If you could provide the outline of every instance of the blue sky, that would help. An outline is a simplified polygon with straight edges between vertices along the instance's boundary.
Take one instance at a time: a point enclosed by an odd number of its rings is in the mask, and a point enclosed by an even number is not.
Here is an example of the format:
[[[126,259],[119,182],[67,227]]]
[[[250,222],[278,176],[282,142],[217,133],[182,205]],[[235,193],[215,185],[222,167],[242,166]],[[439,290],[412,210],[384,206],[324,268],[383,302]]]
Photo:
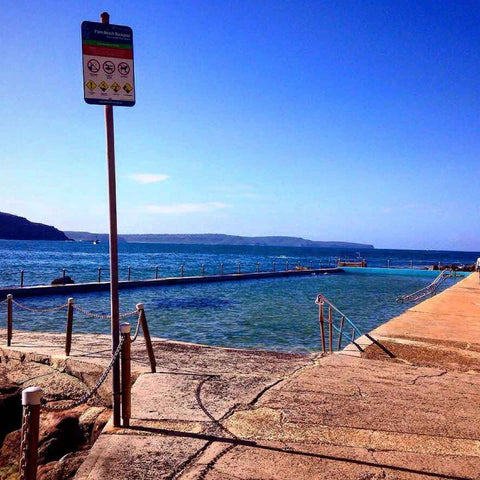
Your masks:
[[[480,234],[479,184],[480,176],[480,3],[472,1],[376,1],[228,0],[126,1],[2,1],[2,54],[0,58],[2,98],[0,209],[67,230],[108,231],[104,122],[103,107],[87,105],[83,100],[80,25],[83,20],[97,21],[101,10],[109,11],[112,23],[132,26],[134,33],[136,107],[115,109],[119,231],[125,233],[221,233],[245,235],[293,235],[318,240],[339,240],[371,243],[380,248],[420,248],[478,250]]]

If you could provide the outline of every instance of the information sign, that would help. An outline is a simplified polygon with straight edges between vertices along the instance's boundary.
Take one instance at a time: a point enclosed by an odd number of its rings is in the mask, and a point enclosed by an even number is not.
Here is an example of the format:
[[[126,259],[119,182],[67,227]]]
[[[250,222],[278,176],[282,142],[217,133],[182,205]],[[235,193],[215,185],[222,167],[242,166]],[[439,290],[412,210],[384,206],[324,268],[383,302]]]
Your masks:
[[[82,26],[83,81],[84,87],[84,99],[88,104],[123,106],[133,106],[135,102],[135,93],[133,59],[133,33],[130,27],[97,22],[83,21]]]

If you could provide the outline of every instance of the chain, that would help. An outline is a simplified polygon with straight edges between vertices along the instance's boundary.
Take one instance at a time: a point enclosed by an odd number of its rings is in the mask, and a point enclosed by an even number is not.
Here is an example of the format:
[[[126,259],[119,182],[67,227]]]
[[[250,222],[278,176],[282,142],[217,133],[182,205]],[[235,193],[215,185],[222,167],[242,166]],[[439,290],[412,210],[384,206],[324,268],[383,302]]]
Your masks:
[[[2,301],[0,301],[0,304],[6,303],[8,300],[7,298]]]
[[[73,309],[85,315],[93,318],[106,319],[110,319],[111,317],[110,315],[100,314],[99,314],[85,310],[82,308],[75,305],[73,305]]]
[[[46,400],[42,400],[42,408],[47,411],[63,411],[71,409],[76,407],[86,402],[90,398],[94,395],[107,378],[109,373],[120,353],[124,342],[125,337],[122,336],[117,348],[109,364],[104,372],[92,389],[84,394],[83,396],[67,405],[55,406],[46,406]]]
[[[26,467],[27,459],[28,443],[29,429],[31,412],[30,405],[24,405],[23,410],[22,433],[20,448],[21,455],[20,462],[20,473],[19,480],[25,480]]]
[[[72,305],[73,309],[85,315],[93,318],[104,319],[106,320],[111,318],[111,315],[107,314],[100,314],[89,311],[88,311],[76,305]],[[138,312],[135,310],[130,312],[124,313],[119,315],[119,319],[123,319],[133,315]]]
[[[134,315],[135,314],[139,314],[139,312],[136,308],[135,310],[125,313],[119,315],[119,319],[123,319]]]
[[[41,309],[30,307],[23,305],[16,301],[12,299],[12,303],[19,307],[19,308],[32,312],[40,313],[44,313],[56,311],[61,310],[67,307],[69,303],[54,307],[42,309]]]

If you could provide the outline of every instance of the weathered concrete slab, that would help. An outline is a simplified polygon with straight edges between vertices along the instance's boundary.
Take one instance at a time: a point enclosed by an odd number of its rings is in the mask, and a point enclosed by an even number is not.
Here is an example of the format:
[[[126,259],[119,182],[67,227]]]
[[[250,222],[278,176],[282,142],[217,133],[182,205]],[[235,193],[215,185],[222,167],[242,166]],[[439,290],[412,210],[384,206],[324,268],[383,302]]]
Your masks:
[[[480,286],[477,273],[472,273],[457,284],[441,293],[414,306],[399,316],[382,325],[371,332],[374,337],[393,338],[403,338],[426,341],[430,343],[448,344],[453,345],[457,344],[462,348],[468,345],[480,345]]]

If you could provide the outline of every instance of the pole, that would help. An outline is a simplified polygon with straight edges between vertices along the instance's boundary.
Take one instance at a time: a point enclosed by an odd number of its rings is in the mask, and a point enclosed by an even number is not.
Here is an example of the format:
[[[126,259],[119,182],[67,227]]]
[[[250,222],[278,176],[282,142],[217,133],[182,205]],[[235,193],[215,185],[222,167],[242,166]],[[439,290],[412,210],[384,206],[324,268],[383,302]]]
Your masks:
[[[42,389],[38,387],[27,387],[22,392],[23,419],[22,422],[20,464],[20,474],[19,478],[26,480],[35,480],[37,476],[38,442],[39,436],[39,424],[42,393]]]
[[[106,148],[107,152],[108,185],[109,203],[109,221],[110,233],[109,237],[110,259],[110,286],[111,320],[112,356],[114,355],[119,343],[119,306],[118,283],[118,257],[117,224],[116,191],[115,158],[114,131],[113,105],[105,105]],[[113,423],[114,427],[120,427],[120,365],[118,357],[112,368],[112,389]],[[106,11],[100,14],[101,23],[108,24],[110,16]]]
[[[143,304],[140,303],[136,305],[137,310],[140,314],[140,323],[143,333],[150,362],[151,368],[151,373],[156,373],[156,362],[150,335]]]
[[[12,307],[12,303],[13,295],[11,294],[7,294],[7,346],[11,346],[12,334],[12,314],[13,312]]]
[[[24,270],[22,269],[20,273],[21,274],[20,277],[20,287],[22,287],[23,289],[24,283]]]
[[[129,427],[131,414],[131,339],[130,335],[131,327],[129,323],[121,323],[120,328],[121,334],[124,339],[122,347],[121,367],[122,381],[122,411],[123,427]]]
[[[67,313],[66,334],[65,355],[68,356],[70,355],[72,339],[73,319],[73,309],[74,299],[69,297],[67,304]]]

